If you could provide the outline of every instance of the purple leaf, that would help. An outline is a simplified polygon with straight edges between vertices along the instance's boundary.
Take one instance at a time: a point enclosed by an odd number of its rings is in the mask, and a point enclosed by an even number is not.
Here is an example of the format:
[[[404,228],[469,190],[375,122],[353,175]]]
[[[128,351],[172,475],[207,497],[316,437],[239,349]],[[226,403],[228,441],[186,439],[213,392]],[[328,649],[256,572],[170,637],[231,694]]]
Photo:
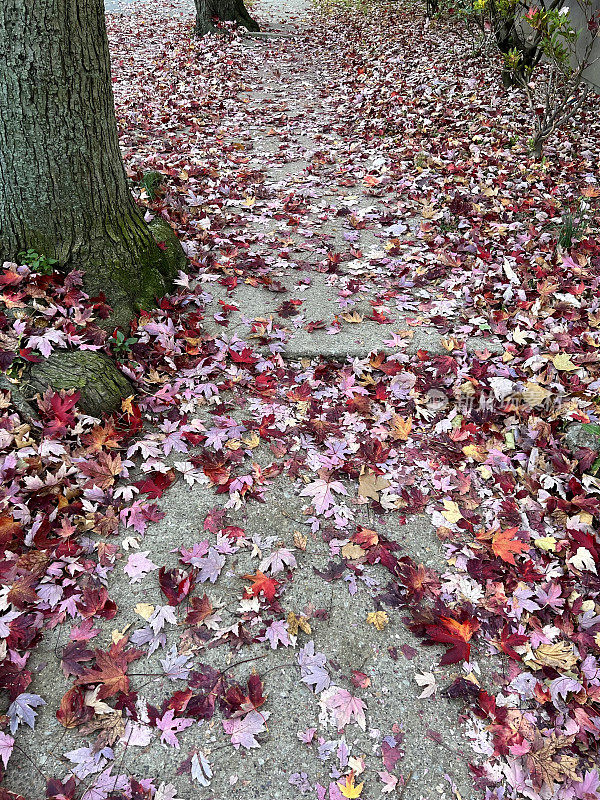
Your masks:
[[[21,693],[10,705],[7,712],[10,722],[10,730],[13,735],[21,723],[24,723],[33,729],[35,726],[35,718],[38,714],[32,709],[47,704],[39,695],[27,693]]]

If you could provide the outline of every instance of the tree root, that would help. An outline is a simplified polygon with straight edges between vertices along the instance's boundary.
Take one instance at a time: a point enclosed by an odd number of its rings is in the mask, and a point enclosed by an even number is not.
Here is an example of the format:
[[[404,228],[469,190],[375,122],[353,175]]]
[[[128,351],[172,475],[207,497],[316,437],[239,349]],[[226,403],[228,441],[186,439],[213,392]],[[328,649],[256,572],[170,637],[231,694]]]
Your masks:
[[[42,393],[49,388],[56,390],[77,390],[80,394],[78,408],[86,414],[96,417],[119,410],[123,399],[135,393],[129,380],[119,370],[115,363],[104,353],[86,350],[79,351],[55,351],[42,362],[29,365],[24,376],[20,393],[23,397],[23,389]]]
[[[0,375],[0,390],[9,392],[11,397],[11,402],[18,412],[20,416],[25,422],[32,423],[39,420],[39,416],[32,402],[32,399],[26,397],[18,386],[7,379],[5,375]]]

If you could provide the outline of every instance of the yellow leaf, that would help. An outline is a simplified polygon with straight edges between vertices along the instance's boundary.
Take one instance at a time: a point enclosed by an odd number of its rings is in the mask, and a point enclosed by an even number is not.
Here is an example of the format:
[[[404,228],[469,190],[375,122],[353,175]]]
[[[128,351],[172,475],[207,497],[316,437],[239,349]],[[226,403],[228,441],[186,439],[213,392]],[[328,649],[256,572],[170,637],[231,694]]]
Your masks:
[[[368,624],[372,624],[378,631],[382,631],[387,625],[389,621],[389,617],[386,612],[382,611],[378,611],[376,612],[370,612],[367,616],[366,620]]]
[[[134,396],[130,395],[122,401],[121,406],[122,410],[129,415],[133,415],[132,401],[133,403]]]
[[[542,666],[552,667],[561,670],[569,670],[577,663],[578,659],[569,643],[563,640],[553,644],[541,644],[535,651],[534,661],[538,664]]]
[[[452,524],[459,522],[457,521],[463,517],[456,502],[445,499],[443,501],[445,510],[441,512],[445,519]]]
[[[576,364],[573,363],[569,355],[565,353],[561,353],[554,356],[552,362],[555,368],[560,371],[571,371],[575,370],[579,368]]]
[[[455,349],[460,346],[458,341],[452,337],[447,338],[442,338],[441,343],[445,350],[451,352]]]
[[[150,604],[146,603],[139,603],[134,607],[134,612],[146,620],[149,620],[154,611],[154,606]]]
[[[307,618],[303,616],[297,616],[292,610],[288,614],[286,621],[290,635],[296,636],[299,629],[308,635],[312,634],[312,629]]]
[[[556,545],[556,539],[552,536],[544,536],[546,537],[541,537],[534,540],[534,545],[540,549],[549,552],[554,552]]]
[[[523,398],[526,404],[532,407],[534,407],[544,402],[552,393],[537,383],[533,382],[527,382],[522,393]]]
[[[359,797],[365,783],[355,784],[354,775],[354,771],[351,771],[349,775],[347,775],[345,783],[338,782],[338,785],[343,796],[350,799]]]
[[[473,444],[463,446],[462,451],[467,458],[470,458],[480,463],[486,462],[487,455],[483,449]]]
[[[300,549],[300,550],[305,551],[307,547],[307,537],[298,531],[294,531],[293,538],[294,545]]]
[[[412,428],[413,419],[411,415],[405,419],[395,413],[391,420],[391,429],[392,437],[396,440],[407,441],[409,435]]]
[[[342,547],[341,552],[343,558],[351,560],[356,560],[366,555],[365,550],[361,546],[352,543],[348,543]]]
[[[257,447],[260,442],[260,438],[256,431],[252,431],[252,432],[241,437],[242,441],[249,449],[253,449]]]
[[[112,631],[111,638],[113,643],[117,644],[125,635],[127,631],[131,626],[131,623],[124,627],[122,631],[117,629]]]

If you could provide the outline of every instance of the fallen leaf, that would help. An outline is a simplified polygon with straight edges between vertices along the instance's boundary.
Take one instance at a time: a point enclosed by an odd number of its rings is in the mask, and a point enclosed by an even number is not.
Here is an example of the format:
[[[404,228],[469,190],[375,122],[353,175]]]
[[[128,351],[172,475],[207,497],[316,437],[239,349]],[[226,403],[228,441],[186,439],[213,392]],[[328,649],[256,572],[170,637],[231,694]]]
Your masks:
[[[355,784],[354,771],[351,771],[346,777],[344,782],[339,781],[338,784],[342,795],[347,798],[357,798],[361,795],[364,783]]]
[[[367,498],[368,497],[378,502],[379,502],[379,493],[390,485],[389,481],[384,476],[378,475],[368,469],[360,475],[359,481],[358,494],[363,497]]]
[[[565,353],[556,354],[552,360],[552,362],[555,368],[560,371],[572,371],[578,369],[578,365],[574,364],[571,359],[569,355]]]
[[[492,539],[492,549],[495,555],[499,557],[504,561],[511,564],[515,565],[515,555],[521,555],[529,550],[529,544],[514,537],[518,531],[518,527],[506,529],[495,534]]]
[[[368,624],[372,624],[378,631],[382,631],[387,625],[389,621],[389,617],[387,613],[383,611],[377,611],[375,612],[370,612],[367,616],[366,620]]]

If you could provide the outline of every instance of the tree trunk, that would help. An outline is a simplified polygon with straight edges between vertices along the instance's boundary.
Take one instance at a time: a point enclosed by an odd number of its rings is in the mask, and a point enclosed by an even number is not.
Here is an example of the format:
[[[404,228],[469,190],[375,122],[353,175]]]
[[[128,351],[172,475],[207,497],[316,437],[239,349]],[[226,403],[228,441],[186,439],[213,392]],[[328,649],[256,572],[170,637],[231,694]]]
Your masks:
[[[175,269],[159,247],[128,190],[118,143],[103,0],[0,0],[0,257],[18,261],[18,252],[30,249],[58,260],[59,269],[83,269],[85,290],[93,296],[103,292],[114,311],[110,323],[125,327],[139,308],[147,308],[166,290]]]
[[[197,9],[196,32],[199,36],[217,30],[214,24],[214,20],[235,22],[250,31],[260,31],[259,25],[249,14],[242,0],[194,0]]]

